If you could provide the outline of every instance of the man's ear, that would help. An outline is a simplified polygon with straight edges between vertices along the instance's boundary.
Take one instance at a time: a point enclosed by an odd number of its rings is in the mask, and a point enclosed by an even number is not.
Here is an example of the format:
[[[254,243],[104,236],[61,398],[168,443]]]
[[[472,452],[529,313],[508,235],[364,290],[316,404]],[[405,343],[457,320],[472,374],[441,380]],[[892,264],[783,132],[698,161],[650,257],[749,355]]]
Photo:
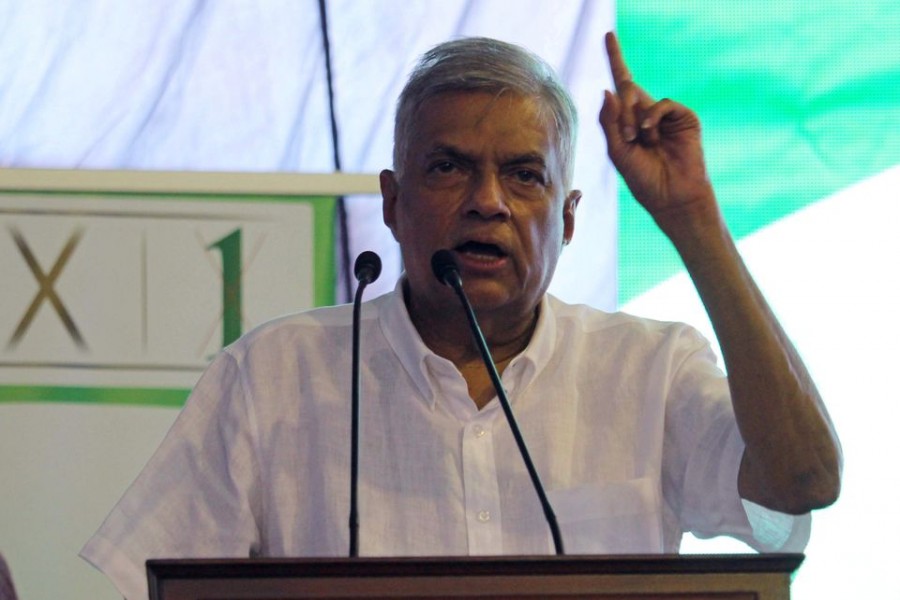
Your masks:
[[[380,172],[379,177],[380,188],[383,202],[382,209],[384,222],[391,231],[395,239],[397,239],[395,228],[396,218],[396,206],[399,189],[399,185],[394,172],[390,170],[386,169]]]
[[[563,244],[568,246],[574,234],[575,222],[575,213],[583,193],[579,190],[571,190],[564,201],[563,210],[564,231],[563,232]]]

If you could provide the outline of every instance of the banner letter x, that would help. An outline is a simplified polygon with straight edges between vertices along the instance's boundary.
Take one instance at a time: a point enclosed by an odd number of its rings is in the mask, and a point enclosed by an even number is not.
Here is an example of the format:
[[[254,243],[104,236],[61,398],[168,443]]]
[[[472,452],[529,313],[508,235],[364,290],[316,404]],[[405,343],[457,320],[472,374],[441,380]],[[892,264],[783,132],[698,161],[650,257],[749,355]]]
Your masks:
[[[18,325],[9,342],[8,347],[15,346],[20,341],[31,324],[39,308],[45,300],[50,302],[72,338],[79,347],[84,348],[86,345],[78,329],[54,288],[55,283],[78,243],[82,235],[82,230],[76,230],[70,237],[49,273],[44,273],[20,231],[14,228],[9,228],[16,245],[39,285],[39,290]]]

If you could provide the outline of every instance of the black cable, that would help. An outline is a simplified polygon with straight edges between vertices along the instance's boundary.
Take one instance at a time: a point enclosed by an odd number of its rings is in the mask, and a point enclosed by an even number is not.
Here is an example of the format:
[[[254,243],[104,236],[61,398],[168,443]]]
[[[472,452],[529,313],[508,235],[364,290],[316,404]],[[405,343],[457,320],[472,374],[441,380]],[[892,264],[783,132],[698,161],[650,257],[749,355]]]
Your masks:
[[[337,119],[336,115],[330,40],[328,32],[328,26],[326,0],[318,0],[321,34],[325,59],[326,76],[333,154],[334,171],[338,172],[342,171]],[[340,272],[343,276],[341,281],[342,291],[339,301],[343,301],[351,298],[352,282],[350,263],[349,224],[345,198],[342,194],[336,198],[336,215],[338,223],[338,235]]]

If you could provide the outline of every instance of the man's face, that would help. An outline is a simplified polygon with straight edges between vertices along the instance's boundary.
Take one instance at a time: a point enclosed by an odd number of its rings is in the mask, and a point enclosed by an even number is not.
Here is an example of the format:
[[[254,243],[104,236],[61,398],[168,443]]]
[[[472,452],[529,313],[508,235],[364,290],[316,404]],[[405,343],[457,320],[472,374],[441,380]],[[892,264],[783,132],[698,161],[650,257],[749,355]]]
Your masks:
[[[457,302],[450,289],[438,282],[432,273],[430,259],[437,249],[450,249],[455,256],[467,295],[476,311],[486,313],[497,310],[510,311],[509,316],[532,312],[549,285],[563,245],[573,234],[575,209],[581,194],[576,191],[566,195],[553,121],[536,99],[513,94],[498,95],[481,92],[451,92],[434,97],[419,107],[399,180],[388,170],[381,177],[385,221],[400,244],[408,279],[410,308],[432,310]]]

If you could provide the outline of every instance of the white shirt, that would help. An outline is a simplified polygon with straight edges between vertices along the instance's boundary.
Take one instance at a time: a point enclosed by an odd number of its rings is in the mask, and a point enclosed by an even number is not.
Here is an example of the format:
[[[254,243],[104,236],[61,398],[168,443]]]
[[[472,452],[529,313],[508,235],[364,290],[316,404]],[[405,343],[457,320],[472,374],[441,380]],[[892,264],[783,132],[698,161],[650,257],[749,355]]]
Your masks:
[[[734,420],[727,384],[705,340],[688,326],[607,313],[545,297],[531,344],[505,368],[502,379],[521,431],[558,518],[567,554],[677,552],[684,530],[700,536],[733,535],[762,550],[800,551],[807,541],[809,521],[759,509],[766,532],[750,523],[737,491],[737,476],[743,445]],[[127,598],[147,597],[144,562],[147,558],[348,555],[351,306],[338,306],[285,317],[254,330],[223,351],[204,374],[160,448],[81,554],[105,572]],[[480,412],[468,395],[466,382],[453,364],[428,350],[410,321],[399,289],[363,305],[361,332],[360,554],[373,556],[531,554],[552,554],[551,536],[532,485],[496,397]]]

